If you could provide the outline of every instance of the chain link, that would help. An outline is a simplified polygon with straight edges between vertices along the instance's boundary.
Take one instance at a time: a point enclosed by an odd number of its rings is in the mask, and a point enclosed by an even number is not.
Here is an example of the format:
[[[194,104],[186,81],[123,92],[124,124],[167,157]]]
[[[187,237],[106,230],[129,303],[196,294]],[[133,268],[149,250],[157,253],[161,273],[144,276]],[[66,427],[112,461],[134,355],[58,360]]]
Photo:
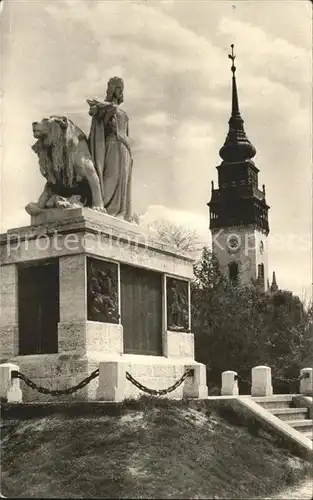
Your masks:
[[[165,389],[155,390],[157,389],[151,389],[145,386],[138,381],[128,372],[126,372],[126,378],[135,386],[140,390],[147,393],[151,395],[164,395],[169,393],[173,391],[181,385],[188,376],[193,376],[194,372],[194,370],[193,369],[189,369],[185,371],[185,372],[180,379],[179,379],[171,386]]]
[[[236,381],[237,379],[239,383],[240,382],[248,384],[250,386],[253,384],[248,380],[243,378],[239,375],[236,375],[235,378]]]
[[[276,377],[272,377],[272,380],[275,382],[292,383],[298,382],[299,380],[299,378],[290,378]]]
[[[277,377],[273,377],[274,382],[275,380],[279,382],[293,383],[309,377],[310,376],[308,372],[304,372],[306,373],[302,373],[299,377],[289,378]]]
[[[301,374],[299,377],[293,378],[271,377],[273,381],[289,383],[294,383],[306,378],[309,378],[310,374],[306,372],[306,373]],[[239,381],[237,382],[242,382],[247,384],[251,386],[252,385],[251,381],[247,380],[243,378],[239,375],[236,375],[234,379]]]
[[[34,390],[36,390],[40,393],[48,395],[56,396],[72,394],[86,386],[89,382],[99,376],[99,369],[94,370],[89,376],[84,379],[78,384],[72,387],[65,389],[54,390],[48,389],[38,385],[20,372],[15,370],[11,372],[11,379],[18,378],[25,382],[25,384]]]

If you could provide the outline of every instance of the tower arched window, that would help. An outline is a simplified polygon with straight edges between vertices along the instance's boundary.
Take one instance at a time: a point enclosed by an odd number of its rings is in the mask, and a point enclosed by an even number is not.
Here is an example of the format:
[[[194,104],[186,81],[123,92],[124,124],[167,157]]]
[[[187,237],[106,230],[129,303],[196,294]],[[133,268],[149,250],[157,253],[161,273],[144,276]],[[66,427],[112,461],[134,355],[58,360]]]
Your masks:
[[[258,265],[258,278],[263,280],[264,278],[264,264],[262,263]]]
[[[229,278],[230,282],[234,285],[238,284],[239,268],[239,266],[237,262],[230,262],[228,266]]]

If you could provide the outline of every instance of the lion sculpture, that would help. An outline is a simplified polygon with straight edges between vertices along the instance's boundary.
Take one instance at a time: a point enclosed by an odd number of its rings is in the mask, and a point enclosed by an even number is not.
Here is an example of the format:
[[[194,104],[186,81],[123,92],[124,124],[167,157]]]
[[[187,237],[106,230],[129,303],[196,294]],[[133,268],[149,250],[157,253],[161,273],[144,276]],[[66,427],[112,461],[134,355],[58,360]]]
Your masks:
[[[37,215],[50,208],[71,208],[85,206],[105,212],[102,197],[99,177],[91,157],[86,136],[72,121],[65,117],[52,116],[41,121],[32,123],[33,135],[38,141],[32,146],[33,151],[37,154],[41,173],[46,179],[44,190],[36,203],[30,203],[24,208],[32,216]]]

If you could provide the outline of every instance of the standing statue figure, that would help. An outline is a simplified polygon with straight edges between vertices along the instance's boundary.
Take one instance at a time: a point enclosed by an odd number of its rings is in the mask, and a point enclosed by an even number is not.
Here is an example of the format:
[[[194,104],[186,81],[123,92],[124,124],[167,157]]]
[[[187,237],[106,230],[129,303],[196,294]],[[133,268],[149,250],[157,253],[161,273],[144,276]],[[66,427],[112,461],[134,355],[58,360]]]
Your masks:
[[[131,207],[131,188],[132,166],[133,162],[132,157],[128,134],[129,128],[128,124],[129,120],[125,111],[118,106],[123,102],[124,81],[118,77],[114,77],[109,80],[107,88],[106,100],[103,103],[96,100],[86,100],[90,107],[89,113],[92,117],[90,134],[88,139],[89,147],[93,161],[99,177],[104,207],[109,215],[125,219],[129,221],[132,220]]]
[[[175,284],[172,285],[171,294],[171,301],[169,315],[169,326],[175,329],[178,328],[182,327],[181,317],[182,315],[182,310],[180,302],[180,298]]]

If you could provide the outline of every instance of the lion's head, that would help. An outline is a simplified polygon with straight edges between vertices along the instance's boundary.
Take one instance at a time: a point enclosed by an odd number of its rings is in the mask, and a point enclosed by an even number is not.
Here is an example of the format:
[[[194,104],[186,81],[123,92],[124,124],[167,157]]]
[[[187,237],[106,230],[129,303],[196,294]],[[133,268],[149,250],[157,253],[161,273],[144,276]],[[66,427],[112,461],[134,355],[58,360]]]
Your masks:
[[[49,118],[45,118],[38,122],[32,122],[33,135],[38,141],[31,147],[39,158],[40,171],[47,181],[53,184],[60,181],[65,187],[70,187],[75,183],[74,174],[74,155],[78,144],[81,139],[86,139],[85,135],[72,121],[65,117],[55,116]]]

